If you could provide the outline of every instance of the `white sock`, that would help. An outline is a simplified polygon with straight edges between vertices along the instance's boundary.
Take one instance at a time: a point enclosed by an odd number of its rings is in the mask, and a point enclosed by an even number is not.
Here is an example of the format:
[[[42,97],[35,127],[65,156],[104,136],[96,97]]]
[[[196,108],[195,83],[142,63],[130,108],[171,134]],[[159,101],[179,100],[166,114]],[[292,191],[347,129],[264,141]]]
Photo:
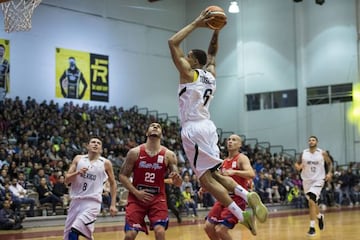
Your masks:
[[[237,185],[234,190],[235,195],[239,196],[247,202],[247,197],[248,191],[241,186],[242,185]]]
[[[314,228],[315,226],[315,221],[311,220],[310,223],[310,227]]]
[[[320,212],[317,216],[318,219],[320,219],[322,215]]]
[[[243,222],[244,219],[243,218],[242,210],[240,208],[237,204],[233,201],[227,208],[237,217],[240,222]]]

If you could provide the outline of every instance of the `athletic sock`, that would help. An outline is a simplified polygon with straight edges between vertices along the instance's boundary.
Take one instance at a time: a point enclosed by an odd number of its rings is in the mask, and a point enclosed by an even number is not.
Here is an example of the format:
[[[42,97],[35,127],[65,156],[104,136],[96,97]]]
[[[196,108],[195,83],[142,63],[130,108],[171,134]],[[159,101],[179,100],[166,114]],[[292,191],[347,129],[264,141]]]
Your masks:
[[[315,222],[316,221],[312,220],[310,222],[310,227],[314,228],[315,226]]]
[[[238,205],[233,201],[228,207],[229,210],[237,217],[240,222],[244,222],[242,221],[244,220],[242,211]]]
[[[249,192],[241,186],[239,185],[237,185],[234,190],[235,195],[239,196],[247,202],[247,195]]]

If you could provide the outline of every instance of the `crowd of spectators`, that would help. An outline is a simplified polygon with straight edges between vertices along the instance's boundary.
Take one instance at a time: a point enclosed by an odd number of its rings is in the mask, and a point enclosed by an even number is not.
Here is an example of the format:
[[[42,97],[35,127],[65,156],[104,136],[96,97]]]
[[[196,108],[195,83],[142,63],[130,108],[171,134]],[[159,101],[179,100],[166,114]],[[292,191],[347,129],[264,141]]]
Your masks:
[[[1,171],[0,178],[0,202],[3,203],[8,198],[15,213],[25,206],[28,210],[26,215],[30,217],[35,215],[33,210],[35,205],[48,203],[52,205],[52,212],[56,215],[56,205],[68,206],[68,190],[63,181],[64,175],[75,155],[85,153],[87,140],[92,135],[97,135],[103,139],[103,155],[112,161],[115,173],[117,173],[124,160],[128,150],[146,141],[145,134],[147,126],[154,121],[159,121],[163,124],[164,135],[163,144],[178,153],[179,159],[181,158],[181,143],[178,132],[180,128],[176,122],[169,122],[165,120],[155,119],[157,117],[139,113],[137,106],[126,110],[122,108],[99,106],[91,107],[85,103],[81,105],[70,102],[60,105],[52,101],[44,101],[40,103],[29,97],[24,101],[18,98],[13,99],[7,98],[0,106],[0,167]],[[19,196],[6,188],[13,182],[17,180],[23,189],[23,195]],[[104,211],[107,205],[108,196],[104,191]],[[34,202],[33,192],[37,193],[36,198],[38,202]]]
[[[60,205],[65,206],[69,203],[67,187],[64,183],[64,174],[67,170],[74,156],[86,152],[85,145],[90,135],[99,135],[103,140],[103,155],[112,161],[116,175],[121,166],[128,150],[144,142],[146,129],[151,122],[156,121],[162,123],[164,137],[161,143],[178,154],[179,166],[184,179],[189,179],[188,184],[191,188],[187,190],[195,202],[193,215],[196,215],[196,208],[199,204],[205,207],[211,207],[214,201],[211,195],[199,192],[200,186],[188,163],[185,155],[182,149],[178,122],[165,119],[156,119],[156,116],[140,113],[136,106],[126,110],[122,107],[90,106],[86,103],[78,104],[69,101],[61,105],[52,101],[44,101],[40,103],[30,97],[23,101],[17,97],[13,99],[7,97],[0,106],[0,202],[10,201],[12,209],[17,214],[24,205],[29,217],[34,216],[34,207],[38,204],[51,203],[55,215],[55,206]],[[248,156],[256,172],[256,176],[251,187],[258,192],[264,202],[269,203],[293,204],[298,208],[306,207],[299,174],[293,169],[294,158],[280,153],[270,153],[268,149],[250,145],[245,143],[242,152]],[[334,181],[326,185],[323,192],[321,202],[326,205],[356,205],[359,201],[359,166],[353,164],[343,168],[337,168],[334,173]],[[222,157],[226,156],[225,138],[219,142]],[[186,186],[182,186],[179,196],[177,205],[181,206]],[[33,193],[37,193],[38,202],[34,202]]]

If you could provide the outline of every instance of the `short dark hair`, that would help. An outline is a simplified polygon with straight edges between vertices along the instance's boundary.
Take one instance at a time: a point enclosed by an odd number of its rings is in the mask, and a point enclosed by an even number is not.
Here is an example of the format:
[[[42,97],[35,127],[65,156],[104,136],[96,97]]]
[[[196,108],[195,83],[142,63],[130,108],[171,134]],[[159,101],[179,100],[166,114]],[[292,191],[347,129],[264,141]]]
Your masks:
[[[88,138],[88,142],[89,144],[92,139],[97,139],[101,141],[102,142],[103,142],[101,137],[98,135],[90,135],[89,140]]]
[[[207,62],[207,55],[205,51],[198,49],[193,49],[192,52],[195,57],[199,62],[203,67]]]
[[[315,136],[313,135],[309,137],[309,139],[312,138],[316,139],[317,142],[318,140],[319,139]]]

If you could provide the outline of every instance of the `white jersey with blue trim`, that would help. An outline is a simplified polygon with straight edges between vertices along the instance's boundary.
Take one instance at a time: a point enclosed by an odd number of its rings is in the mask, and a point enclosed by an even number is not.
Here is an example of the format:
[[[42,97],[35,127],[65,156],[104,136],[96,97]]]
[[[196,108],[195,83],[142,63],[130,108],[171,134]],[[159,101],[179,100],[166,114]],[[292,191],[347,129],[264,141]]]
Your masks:
[[[88,171],[84,174],[77,174],[75,181],[72,182],[70,188],[70,197],[73,199],[93,199],[101,203],[102,201],[103,184],[107,181],[108,176],[105,170],[105,158],[99,157],[95,162],[94,160],[91,162],[87,155],[83,155],[78,162],[76,172],[82,168],[88,168]]]
[[[312,153],[311,154],[310,149],[305,149],[302,154],[302,165],[303,165],[301,173],[301,178],[304,180],[320,180],[325,179],[325,161],[323,155],[323,150],[322,150],[318,148]]]
[[[181,123],[184,123],[188,121],[196,121],[206,119],[210,119],[209,105],[213,97],[216,90],[216,80],[212,73],[201,69],[195,69],[198,73],[198,78],[194,81],[190,83],[179,84],[178,92],[179,98],[179,115]]]

